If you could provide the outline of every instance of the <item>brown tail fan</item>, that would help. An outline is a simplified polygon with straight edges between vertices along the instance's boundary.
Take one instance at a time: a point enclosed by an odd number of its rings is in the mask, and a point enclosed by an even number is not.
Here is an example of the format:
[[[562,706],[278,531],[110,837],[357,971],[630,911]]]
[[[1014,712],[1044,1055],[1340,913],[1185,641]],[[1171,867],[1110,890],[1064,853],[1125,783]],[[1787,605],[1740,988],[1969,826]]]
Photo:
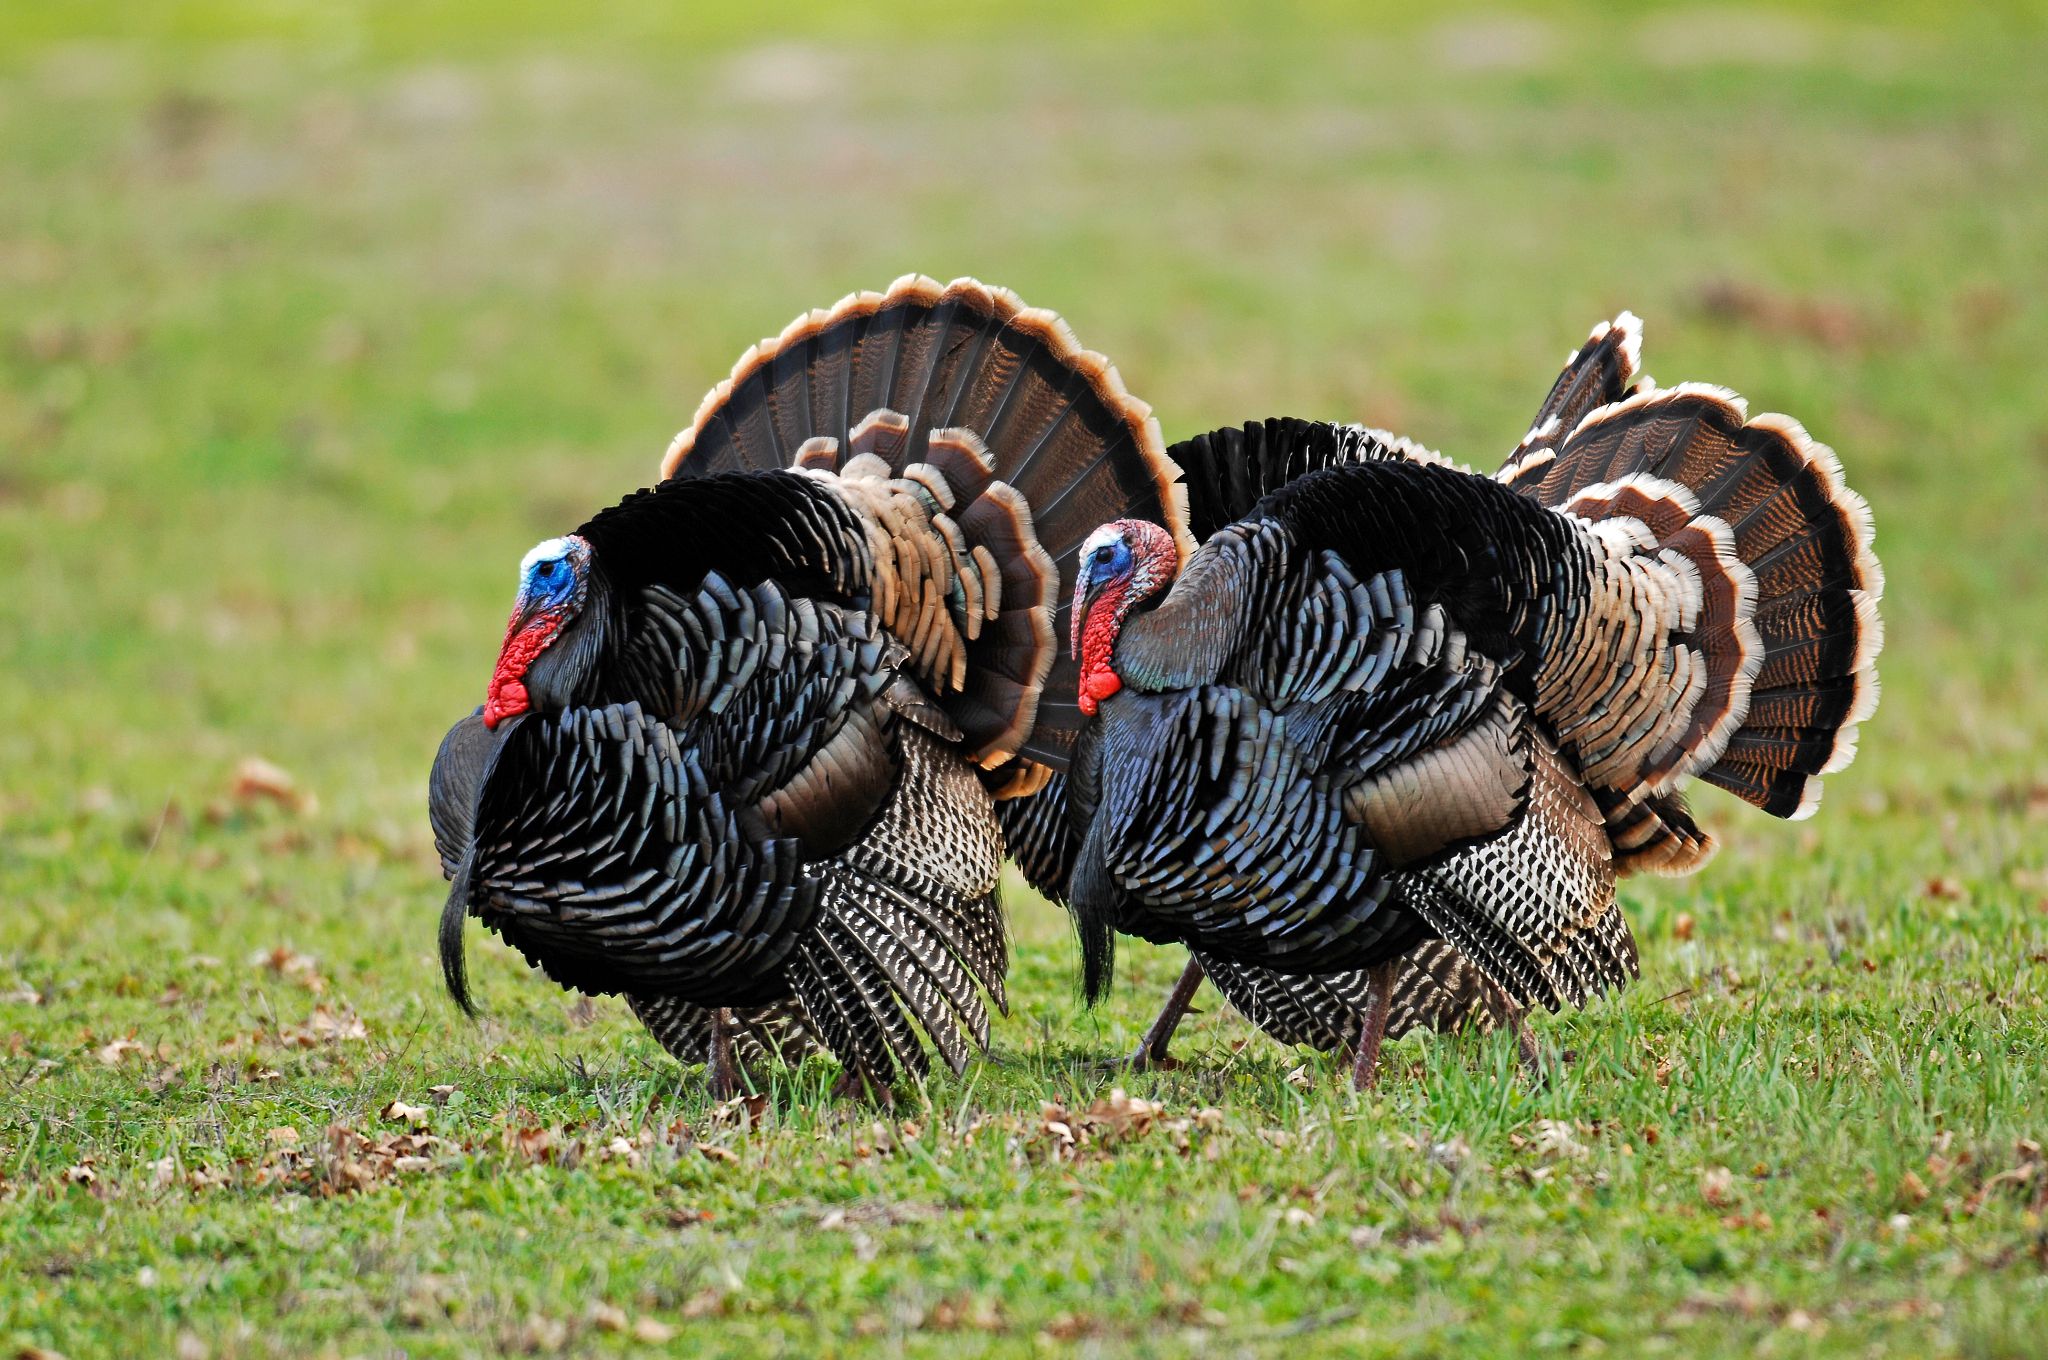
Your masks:
[[[985,549],[1001,577],[999,612],[967,645],[965,683],[941,701],[988,764],[1011,754],[1062,768],[1083,719],[1074,703],[1058,701],[1076,689],[1071,663],[1058,648],[1082,542],[1099,524],[1128,516],[1166,524],[1186,554],[1193,549],[1179,469],[1167,455],[1149,406],[1130,395],[1105,358],[1082,348],[1056,314],[1027,307],[1012,293],[965,278],[947,284],[910,274],[880,293],[862,292],[796,319],[780,335],[751,347],[667,450],[663,477],[837,465],[827,439],[850,457],[866,451],[885,461],[891,475],[930,478],[921,468],[936,467],[957,500],[946,511],[971,549]],[[960,451],[978,441],[988,461],[980,470]],[[1057,580],[1045,579],[1048,558]]]
[[[1656,771],[1660,796],[1671,789],[1664,776],[1691,771],[1775,815],[1799,818],[1818,807],[1820,776],[1846,766],[1855,753],[1857,728],[1877,704],[1883,574],[1873,551],[1870,509],[1845,483],[1836,456],[1788,417],[1768,413],[1749,420],[1741,397],[1702,383],[1655,391],[1638,382],[1624,396],[1586,412],[1569,430],[1539,423],[1498,476],[1524,495],[1589,518],[1623,514],[1646,523],[1663,546],[1687,556],[1700,570],[1707,595],[1697,631],[1708,662],[1709,693],[1688,742],[1692,763],[1684,771]],[[1710,845],[1675,800],[1664,801],[1672,816],[1659,820],[1657,799],[1610,809],[1610,829],[1634,843],[1636,867],[1686,868]],[[1553,390],[1620,392],[1634,376],[1637,330],[1626,316],[1581,352]],[[1657,504],[1684,510],[1672,524],[1655,523]],[[1573,382],[1574,367],[1590,363],[1584,382]],[[1609,349],[1625,356],[1625,363],[1601,358]]]

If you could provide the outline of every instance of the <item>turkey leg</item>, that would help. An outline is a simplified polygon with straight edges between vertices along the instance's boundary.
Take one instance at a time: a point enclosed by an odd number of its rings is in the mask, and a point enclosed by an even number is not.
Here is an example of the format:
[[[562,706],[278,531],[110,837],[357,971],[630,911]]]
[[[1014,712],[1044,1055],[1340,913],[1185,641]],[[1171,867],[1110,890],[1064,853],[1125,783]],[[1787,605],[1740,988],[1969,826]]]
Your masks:
[[[1354,1058],[1352,1080],[1353,1090],[1364,1091],[1373,1088],[1378,1081],[1378,1061],[1388,1022],[1393,992],[1398,973],[1398,960],[1389,960],[1366,969],[1368,999]]]
[[[1526,1018],[1528,1009],[1516,1002],[1489,978],[1484,981],[1488,1007],[1498,1024],[1511,1028],[1515,1036],[1519,1061],[1526,1074],[1534,1080],[1543,1075],[1540,1052]]]
[[[1201,964],[1191,957],[1183,973],[1168,997],[1162,1009],[1145,1033],[1137,1050],[1128,1063],[1133,1070],[1165,1069],[1175,1065],[1169,1054],[1170,1041],[1205,976]]]
[[[726,1101],[739,1093],[739,1078],[733,1042],[731,1012],[729,1008],[715,1008],[712,1017],[707,1058],[707,1077],[710,1095],[714,1101]]]

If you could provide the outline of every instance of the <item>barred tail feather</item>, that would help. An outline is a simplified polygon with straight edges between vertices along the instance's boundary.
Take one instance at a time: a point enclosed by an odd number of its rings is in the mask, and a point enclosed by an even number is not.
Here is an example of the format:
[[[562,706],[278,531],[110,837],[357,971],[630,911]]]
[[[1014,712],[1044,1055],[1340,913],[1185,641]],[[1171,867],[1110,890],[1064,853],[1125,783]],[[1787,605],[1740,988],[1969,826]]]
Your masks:
[[[733,1008],[729,1011],[736,1058],[746,1066],[773,1060],[794,1066],[819,1048],[818,1036],[807,1012],[799,1000],[792,998],[765,1006]],[[711,1038],[714,1009],[673,997],[630,996],[625,997],[631,1010],[663,1048],[680,1061],[692,1064],[705,1063]]]
[[[1283,1044],[1306,1046],[1325,1052],[1341,1050],[1356,1042],[1370,1002],[1365,969],[1319,976],[1292,974],[1199,953],[1194,955],[1225,1000],[1265,1034]],[[1400,955],[1385,1035],[1390,1040],[1415,1031],[1449,1033],[1469,1024],[1482,1032],[1490,1031],[1498,1021],[1492,1009],[1484,1004],[1483,976],[1456,948],[1441,940],[1428,940]]]
[[[1530,477],[1539,477],[1554,460],[1557,447],[1591,411],[1619,401],[1652,384],[1641,373],[1641,321],[1625,310],[1612,321],[1603,321],[1593,328],[1585,345],[1572,353],[1539,410],[1538,415],[1497,477],[1513,486]]]
[[[1059,657],[1057,612],[1072,595],[1081,543],[1101,523],[1130,516],[1165,524],[1186,554],[1193,550],[1179,470],[1166,452],[1149,407],[1129,393],[1106,358],[1082,348],[1059,316],[1025,306],[1013,293],[963,278],[947,284],[910,274],[880,293],[858,293],[800,317],[777,336],[750,348],[667,450],[661,475],[691,477],[732,470],[835,469],[845,460],[871,453],[887,476],[919,481],[961,534],[961,554],[985,553],[1000,583],[985,599],[989,626],[970,631],[960,683],[941,699],[981,763],[997,766],[1017,755],[1062,768],[1083,720],[1076,705],[1045,701],[1075,691],[1072,661]]]
[[[1821,776],[1844,768],[1855,755],[1858,727],[1876,708],[1879,692],[1875,662],[1882,645],[1882,571],[1872,548],[1872,519],[1866,502],[1846,486],[1837,457],[1790,417],[1769,413],[1749,420],[1743,398],[1718,387],[1690,383],[1666,390],[1643,389],[1586,413],[1568,433],[1525,442],[1499,477],[1536,501],[1589,518],[1632,516],[1651,526],[1662,549],[1674,549],[1692,562],[1702,586],[1701,618],[1687,641],[1706,654],[1708,688],[1673,758],[1644,770],[1622,806],[1607,808],[1621,866],[1683,871],[1712,847],[1677,804],[1650,805],[1648,795],[1671,796],[1683,775],[1698,775],[1776,816],[1802,819],[1818,807]],[[1644,507],[1646,497],[1685,513],[1685,523],[1661,522]]]
[[[1402,900],[1516,1003],[1557,1009],[1566,1004],[1580,1006],[1637,976],[1637,949],[1614,896],[1615,866],[1599,809],[1569,761],[1544,742],[1532,748],[1532,775],[1526,813],[1509,832],[1401,877]]]
[[[1644,872],[1669,876],[1691,873],[1704,865],[1718,849],[1718,842],[1694,821],[1682,794],[1655,796],[1634,804],[1610,790],[1592,790],[1604,817],[1617,874]]]
[[[929,1066],[916,1034],[920,1029],[956,1073],[990,1040],[984,992],[1002,1006],[1008,947],[996,888],[1000,853],[992,804],[978,779],[933,736],[910,730],[902,743],[906,773],[870,835],[828,864],[819,937],[789,976],[828,1045],[848,1068],[879,1090],[903,1075],[923,1076]]]

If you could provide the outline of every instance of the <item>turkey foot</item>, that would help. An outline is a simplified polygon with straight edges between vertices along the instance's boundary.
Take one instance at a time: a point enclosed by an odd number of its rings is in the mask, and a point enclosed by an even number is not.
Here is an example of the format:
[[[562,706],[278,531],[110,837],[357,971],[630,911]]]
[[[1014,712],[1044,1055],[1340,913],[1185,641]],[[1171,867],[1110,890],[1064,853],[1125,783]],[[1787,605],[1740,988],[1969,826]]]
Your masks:
[[[1182,1065],[1168,1053],[1170,1042],[1181,1020],[1189,1011],[1191,1001],[1206,976],[1199,962],[1191,958],[1155,1020],[1142,1037],[1139,1047],[1125,1065],[1132,1071],[1172,1070]]]
[[[1387,1026],[1398,969],[1398,960],[1389,960],[1366,969],[1368,1000],[1355,1053],[1352,1076],[1353,1089],[1361,1092],[1374,1088],[1379,1076],[1378,1061]]]
[[[713,1011],[707,1057],[707,1078],[710,1096],[714,1101],[723,1102],[740,1094],[740,1077],[734,1049],[730,1008],[717,1008]]]
[[[836,1100],[865,1100],[886,1109],[893,1109],[895,1105],[895,1092],[892,1088],[878,1085],[859,1072],[849,1069],[838,1078],[831,1089],[831,1096]]]

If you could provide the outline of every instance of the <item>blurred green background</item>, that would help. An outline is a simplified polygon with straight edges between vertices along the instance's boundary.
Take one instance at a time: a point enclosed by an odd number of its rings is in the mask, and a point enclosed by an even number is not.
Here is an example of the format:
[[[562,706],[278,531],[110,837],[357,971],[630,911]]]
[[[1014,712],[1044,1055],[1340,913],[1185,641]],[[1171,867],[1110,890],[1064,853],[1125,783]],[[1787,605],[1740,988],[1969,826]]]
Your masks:
[[[222,1029],[269,1013],[243,957],[288,942],[313,953],[375,1035],[418,1039],[413,1069],[511,1054],[513,1084],[575,1047],[657,1059],[608,1009],[593,1031],[494,944],[477,945],[493,1028],[453,1026],[430,956],[440,893],[422,813],[424,772],[446,723],[480,701],[523,550],[651,478],[666,442],[744,347],[800,311],[910,271],[982,277],[1061,313],[1155,407],[1168,438],[1283,412],[1384,425],[1484,469],[1500,460],[1587,326],[1627,306],[1647,319],[1646,366],[1660,381],[1715,380],[1807,423],[1873,505],[1888,582],[1883,705],[1815,822],[1787,828],[1703,794],[1704,815],[1731,850],[1694,885],[1630,887],[1646,939],[1646,993],[1681,987],[1703,960],[1669,940],[1674,912],[1696,914],[1745,967],[1785,967],[1829,914],[1880,920],[1893,955],[2004,966],[2043,946],[2048,828],[2048,305],[2048,41],[2040,7],[1812,3],[1778,8],[1146,4],[701,5],[174,0],[132,5],[0,3],[0,987],[0,1048],[17,1083],[0,1147],[0,1188],[49,1201],[39,1232],[93,1234],[51,1180],[83,1149],[147,1160],[124,1131],[201,1106],[157,1105],[88,1054],[117,1033],[173,1044],[194,1088]],[[1173,960],[1136,950],[1137,985],[1107,1013],[1077,1018],[1062,924],[1020,897],[1020,1014],[997,1046],[1045,1053],[1122,1051]],[[305,1061],[250,1121],[345,1108],[375,1070]],[[257,755],[290,772],[296,813],[235,796],[235,769]],[[2005,1092],[1993,1124],[2040,1131],[2039,1092]],[[63,1284],[21,1296],[26,1337],[62,1314]],[[1907,984],[1880,978],[1857,1024],[1881,1030]],[[210,999],[211,1012],[150,1004],[167,980]],[[56,1097],[20,1075],[70,1053]],[[1241,1025],[1207,1016],[1193,1041],[1243,1039]]]

